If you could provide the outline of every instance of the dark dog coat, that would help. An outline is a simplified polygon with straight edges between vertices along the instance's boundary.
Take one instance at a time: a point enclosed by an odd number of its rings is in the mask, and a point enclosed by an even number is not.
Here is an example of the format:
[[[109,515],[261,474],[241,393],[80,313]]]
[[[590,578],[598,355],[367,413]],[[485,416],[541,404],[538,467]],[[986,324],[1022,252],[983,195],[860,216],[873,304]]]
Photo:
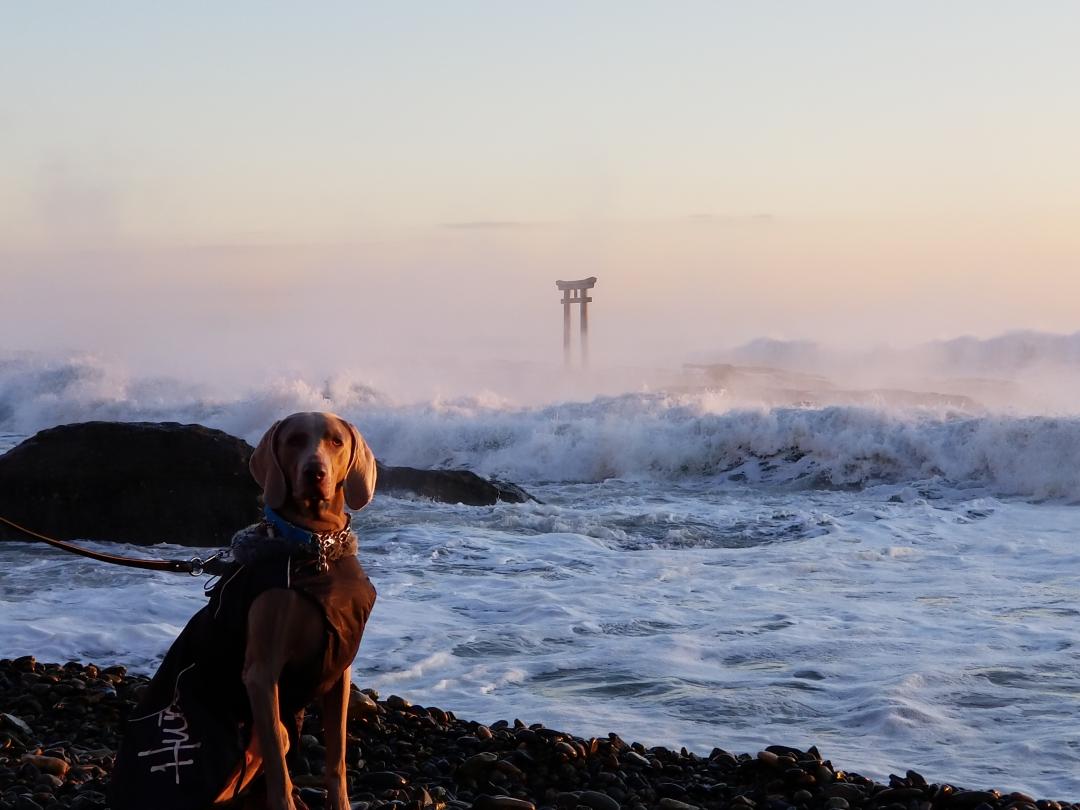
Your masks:
[[[198,810],[212,804],[242,764],[253,733],[251,709],[242,679],[248,610],[258,595],[271,588],[290,588],[317,604],[324,617],[324,653],[321,665],[303,669],[286,667],[279,685],[280,713],[289,730],[291,750],[296,750],[304,706],[327,692],[353,660],[377,594],[357,559],[354,536],[322,559],[328,570],[319,572],[319,559],[274,542],[274,530],[262,522],[238,534],[233,546],[237,561],[231,564],[210,593],[210,602],[192,617],[168,652],[126,725],[112,778],[110,797],[113,810]],[[246,541],[268,539],[262,546]]]

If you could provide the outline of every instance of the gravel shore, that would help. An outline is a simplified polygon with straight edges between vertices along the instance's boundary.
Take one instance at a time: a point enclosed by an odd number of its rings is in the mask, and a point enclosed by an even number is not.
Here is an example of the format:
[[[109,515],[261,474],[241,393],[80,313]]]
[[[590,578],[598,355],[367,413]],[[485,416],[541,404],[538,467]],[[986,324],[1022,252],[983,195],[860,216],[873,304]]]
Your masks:
[[[835,767],[814,748],[804,751],[775,745],[755,754],[733,754],[716,747],[708,756],[624,742],[617,734],[588,739],[516,720],[484,726],[434,707],[421,707],[393,694],[382,701],[373,691],[353,689],[349,712],[347,759],[349,788],[354,810],[536,810],[621,810],[723,810],[875,810],[1080,810],[1080,804],[930,783],[912,770],[881,784]],[[124,667],[99,668],[91,664],[42,664],[29,657],[0,660],[0,810],[93,809],[107,807],[106,790],[122,723],[148,679],[127,674]],[[290,762],[294,780],[312,809],[321,808],[322,727],[314,713],[308,713],[301,748]]]

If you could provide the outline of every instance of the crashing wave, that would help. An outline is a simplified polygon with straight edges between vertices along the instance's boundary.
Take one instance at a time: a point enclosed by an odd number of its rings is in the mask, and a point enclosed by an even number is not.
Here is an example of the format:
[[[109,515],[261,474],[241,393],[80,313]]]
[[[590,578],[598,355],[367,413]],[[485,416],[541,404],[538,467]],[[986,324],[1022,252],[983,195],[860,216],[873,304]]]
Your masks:
[[[315,384],[296,379],[279,379],[241,397],[216,397],[175,381],[133,378],[90,357],[48,362],[27,358],[0,360],[0,432],[14,438],[57,424],[91,420],[198,422],[255,441],[274,419],[297,410],[333,410],[358,423],[378,455],[387,463],[423,467],[458,467],[522,482],[596,482],[611,478],[642,478],[671,481],[706,478],[721,483],[848,487],[933,481],[960,488],[981,487],[991,494],[1080,501],[1080,418],[959,413],[940,409],[895,409],[859,406],[734,408],[722,392],[708,391],[682,394],[640,393],[536,407],[516,407],[493,394],[407,405],[396,404],[359,380],[341,377]]]

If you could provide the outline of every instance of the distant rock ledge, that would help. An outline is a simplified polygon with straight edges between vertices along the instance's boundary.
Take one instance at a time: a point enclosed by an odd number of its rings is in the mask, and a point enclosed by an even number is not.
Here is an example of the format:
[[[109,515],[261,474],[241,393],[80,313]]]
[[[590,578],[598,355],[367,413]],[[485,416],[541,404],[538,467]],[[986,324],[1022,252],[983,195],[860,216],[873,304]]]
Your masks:
[[[163,542],[202,547],[227,546],[235,531],[260,519],[259,489],[247,470],[252,447],[237,437],[201,426],[166,423],[87,422],[60,426],[39,432],[0,457],[0,515],[43,534],[65,540],[83,539],[148,545]],[[500,501],[520,503],[535,499],[517,485],[489,480],[465,470],[427,470],[379,465],[378,492],[411,494],[441,502],[491,506]],[[0,523],[0,540],[27,539],[22,535]]]
[[[408,493],[446,503],[470,505],[492,505],[498,502],[522,503],[537,500],[518,485],[493,479],[487,480],[468,470],[429,470],[406,467],[392,467],[377,463],[378,469],[377,491],[397,493]]]

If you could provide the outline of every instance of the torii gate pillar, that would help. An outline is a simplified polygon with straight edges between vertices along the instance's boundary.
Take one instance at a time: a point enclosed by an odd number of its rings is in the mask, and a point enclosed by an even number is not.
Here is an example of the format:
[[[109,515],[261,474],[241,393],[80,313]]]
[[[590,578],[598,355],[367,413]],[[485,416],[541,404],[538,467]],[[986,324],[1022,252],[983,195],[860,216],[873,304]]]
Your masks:
[[[558,280],[555,285],[563,294],[561,301],[563,308],[563,331],[564,365],[571,366],[571,304],[580,304],[580,331],[581,363],[584,368],[588,362],[588,305],[593,299],[585,294],[594,287],[597,280],[596,276],[581,280],[567,281]]]

